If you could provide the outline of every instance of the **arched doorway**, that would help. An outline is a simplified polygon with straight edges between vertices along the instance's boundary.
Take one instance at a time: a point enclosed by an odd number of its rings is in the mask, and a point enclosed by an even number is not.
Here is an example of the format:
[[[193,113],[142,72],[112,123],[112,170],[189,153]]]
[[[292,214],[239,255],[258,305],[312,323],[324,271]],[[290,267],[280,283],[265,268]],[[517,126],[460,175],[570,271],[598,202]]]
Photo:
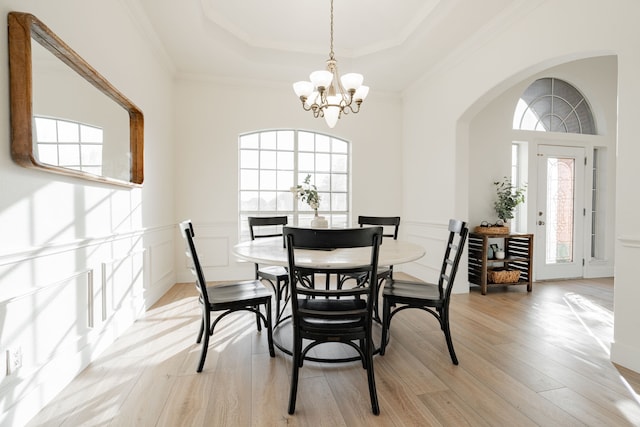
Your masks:
[[[536,279],[551,279],[584,277],[585,258],[591,242],[584,242],[588,224],[593,225],[589,233],[595,237],[597,211],[591,208],[588,216],[586,206],[593,204],[585,190],[588,184],[585,172],[587,162],[586,147],[578,141],[571,141],[571,145],[560,140],[549,140],[537,145],[535,170],[537,177],[537,196],[534,201],[534,228],[537,242],[535,251]],[[596,135],[596,124],[588,100],[575,86],[563,80],[552,77],[545,77],[536,80],[527,87],[520,97],[515,108],[513,122],[514,130],[534,131],[584,135]]]

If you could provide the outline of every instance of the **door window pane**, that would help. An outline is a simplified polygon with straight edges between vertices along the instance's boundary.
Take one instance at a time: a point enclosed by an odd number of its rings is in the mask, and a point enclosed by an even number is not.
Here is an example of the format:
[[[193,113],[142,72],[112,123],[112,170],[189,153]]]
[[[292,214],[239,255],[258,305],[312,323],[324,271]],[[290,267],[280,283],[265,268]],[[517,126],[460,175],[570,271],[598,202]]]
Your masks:
[[[546,263],[553,264],[573,262],[574,198],[575,166],[575,160],[571,158],[564,158],[550,157],[547,161],[547,207],[546,230]]]

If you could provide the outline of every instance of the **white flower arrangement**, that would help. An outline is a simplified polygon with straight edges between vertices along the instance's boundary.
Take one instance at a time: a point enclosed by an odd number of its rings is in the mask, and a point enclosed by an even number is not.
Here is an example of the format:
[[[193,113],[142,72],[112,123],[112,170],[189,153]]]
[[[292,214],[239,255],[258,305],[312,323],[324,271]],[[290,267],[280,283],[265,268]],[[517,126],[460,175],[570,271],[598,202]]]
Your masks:
[[[312,175],[308,174],[305,179],[302,185],[298,185],[291,188],[292,193],[294,193],[296,198],[301,200],[306,203],[315,211],[317,216],[317,211],[319,207],[320,199],[316,186],[310,183],[311,176]]]

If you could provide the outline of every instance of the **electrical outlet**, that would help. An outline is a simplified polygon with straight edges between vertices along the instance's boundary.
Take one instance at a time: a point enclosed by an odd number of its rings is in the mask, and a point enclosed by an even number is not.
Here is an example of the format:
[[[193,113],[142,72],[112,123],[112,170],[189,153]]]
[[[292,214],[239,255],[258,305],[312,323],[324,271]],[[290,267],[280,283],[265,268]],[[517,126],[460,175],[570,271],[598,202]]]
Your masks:
[[[20,346],[13,348],[7,350],[6,358],[7,360],[7,375],[10,375],[14,373],[20,368],[22,368],[23,358],[22,350]]]

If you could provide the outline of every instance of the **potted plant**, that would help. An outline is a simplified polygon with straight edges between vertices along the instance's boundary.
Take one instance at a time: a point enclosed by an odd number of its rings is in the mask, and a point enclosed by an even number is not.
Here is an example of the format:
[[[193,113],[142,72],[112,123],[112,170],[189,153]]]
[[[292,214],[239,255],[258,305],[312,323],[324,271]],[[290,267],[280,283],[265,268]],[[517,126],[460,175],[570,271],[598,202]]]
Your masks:
[[[496,187],[497,195],[497,199],[494,203],[494,208],[498,217],[505,225],[509,219],[514,218],[514,211],[517,206],[525,201],[524,194],[526,190],[526,184],[520,187],[515,187],[506,175],[502,181],[495,181],[494,184]]]
[[[308,204],[315,212],[314,218],[311,222],[311,226],[315,228],[328,228],[328,221],[322,216],[318,216],[318,211],[320,199],[316,186],[310,182],[311,178],[311,174],[308,174],[302,184],[291,188],[291,190],[295,195],[296,199],[299,199]]]

